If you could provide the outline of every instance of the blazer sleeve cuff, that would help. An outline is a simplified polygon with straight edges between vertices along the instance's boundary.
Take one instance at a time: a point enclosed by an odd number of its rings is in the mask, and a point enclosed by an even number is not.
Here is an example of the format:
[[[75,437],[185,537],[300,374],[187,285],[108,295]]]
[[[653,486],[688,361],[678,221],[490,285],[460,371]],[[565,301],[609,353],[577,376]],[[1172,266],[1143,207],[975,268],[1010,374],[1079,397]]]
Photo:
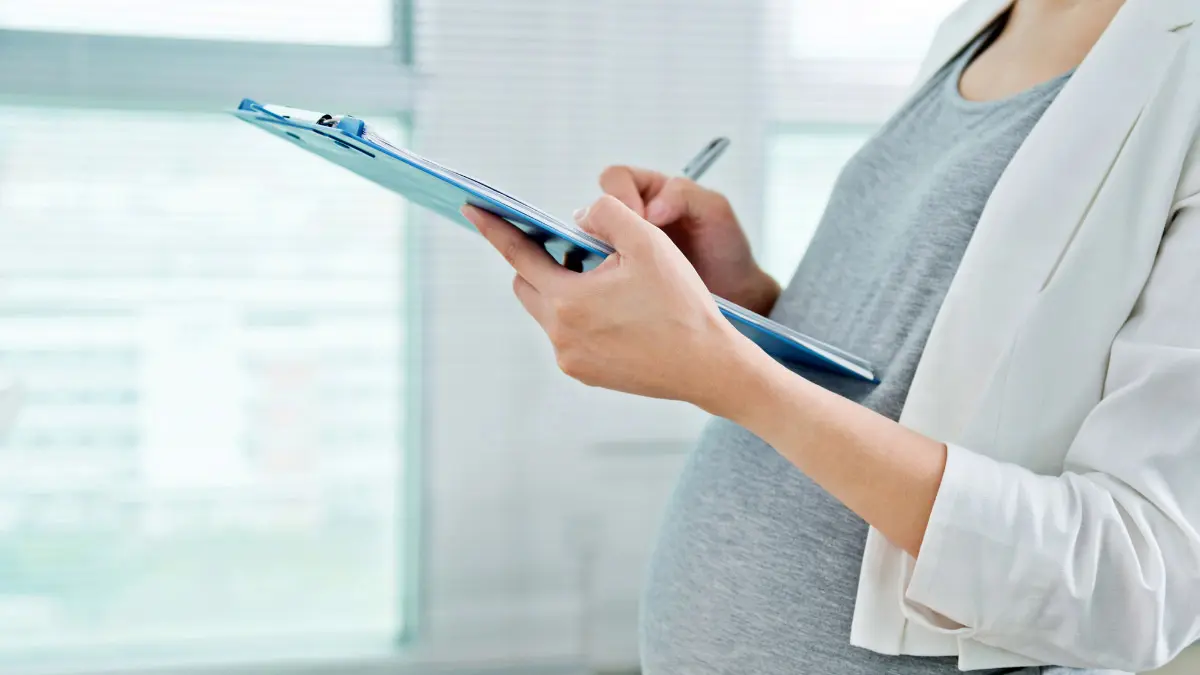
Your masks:
[[[968,638],[1006,626],[1020,625],[1027,612],[1032,612],[1038,590],[1048,579],[1012,579],[1014,569],[1028,569],[1028,565],[1020,565],[1014,556],[1018,553],[1004,506],[1023,485],[1016,468],[954,445],[949,445],[946,466],[919,554],[915,561],[908,557],[902,581],[902,609],[908,619],[932,631]]]

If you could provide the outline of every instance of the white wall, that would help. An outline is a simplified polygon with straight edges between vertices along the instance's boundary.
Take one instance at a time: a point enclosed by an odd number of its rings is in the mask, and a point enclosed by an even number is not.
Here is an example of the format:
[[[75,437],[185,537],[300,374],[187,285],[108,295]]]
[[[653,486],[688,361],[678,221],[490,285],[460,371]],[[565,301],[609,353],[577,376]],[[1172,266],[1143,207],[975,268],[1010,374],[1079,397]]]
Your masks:
[[[635,663],[635,596],[658,513],[682,457],[705,418],[684,405],[643,400],[581,387],[558,373],[546,341],[513,299],[504,262],[471,235],[421,214],[416,224],[425,240],[419,256],[426,282],[426,454],[430,518],[425,627],[426,655],[509,659],[593,652],[611,666]],[[438,0],[418,14],[417,48],[424,77],[437,86],[420,87],[415,125],[418,150],[493,182],[561,216],[597,197],[596,175],[608,163],[622,162],[676,170],[712,136],[729,135],[735,145],[706,181],[728,193],[746,224],[757,224],[761,209],[763,100],[757,57],[763,20],[756,3],[721,0],[612,1],[604,3],[555,0]],[[598,557],[587,574],[577,552],[577,523],[593,512]]]

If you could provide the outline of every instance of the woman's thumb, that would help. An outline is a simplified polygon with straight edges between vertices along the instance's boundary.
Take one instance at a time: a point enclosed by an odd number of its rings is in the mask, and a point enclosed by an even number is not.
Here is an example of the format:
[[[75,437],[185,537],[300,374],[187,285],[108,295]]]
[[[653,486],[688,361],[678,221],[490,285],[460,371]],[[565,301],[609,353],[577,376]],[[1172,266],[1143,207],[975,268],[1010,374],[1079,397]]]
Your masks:
[[[669,179],[656,196],[647,204],[646,215],[646,220],[660,228],[671,224],[685,216],[689,210],[689,199],[694,198],[695,184],[685,178],[676,178]]]

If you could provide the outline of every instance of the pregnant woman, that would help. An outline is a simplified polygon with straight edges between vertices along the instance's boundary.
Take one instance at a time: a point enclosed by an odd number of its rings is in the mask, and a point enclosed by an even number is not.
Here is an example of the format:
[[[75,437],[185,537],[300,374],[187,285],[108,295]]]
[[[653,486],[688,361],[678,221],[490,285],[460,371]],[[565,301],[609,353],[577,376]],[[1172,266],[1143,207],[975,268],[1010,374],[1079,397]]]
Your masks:
[[[783,290],[757,266],[727,200],[688,181],[624,166],[608,169],[600,181],[607,195],[576,215],[580,225],[618,250],[597,269],[580,275],[564,269],[505,222],[469,208],[465,212],[517,271],[513,287],[526,309],[546,329],[564,372],[590,385],[694,403],[715,416],[677,483],[653,558],[643,600],[642,657],[647,675],[928,675],[976,670],[991,673],[1088,673],[1149,670],[1167,662],[1200,637],[1200,30],[1200,2],[1190,0],[971,0],[941,26],[911,97],[843,169],[814,240],[790,283]],[[873,362],[879,385],[784,369],[735,331],[719,314],[709,291]]]

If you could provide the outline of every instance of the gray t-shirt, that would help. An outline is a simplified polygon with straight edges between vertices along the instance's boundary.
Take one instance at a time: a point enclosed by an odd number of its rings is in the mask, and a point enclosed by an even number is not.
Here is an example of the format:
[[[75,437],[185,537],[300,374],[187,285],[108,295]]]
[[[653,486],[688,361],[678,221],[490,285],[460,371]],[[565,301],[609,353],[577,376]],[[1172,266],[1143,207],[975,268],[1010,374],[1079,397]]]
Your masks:
[[[717,419],[710,424],[685,467],[666,512],[651,563],[642,605],[641,648],[645,675],[715,674],[720,675],[926,675],[957,672],[956,658],[889,657],[849,645],[850,627],[867,525],[759,439],[731,422]],[[939,73],[861,149],[842,171],[822,222],[796,274],[774,308],[772,319],[868,359],[882,379],[876,386],[818,373],[806,374],[824,386],[893,419],[898,419],[930,329],[988,198],[1005,167],[1068,78],[1067,74],[1002,101],[968,102],[958,92],[959,77],[975,48],[971,48]]]

